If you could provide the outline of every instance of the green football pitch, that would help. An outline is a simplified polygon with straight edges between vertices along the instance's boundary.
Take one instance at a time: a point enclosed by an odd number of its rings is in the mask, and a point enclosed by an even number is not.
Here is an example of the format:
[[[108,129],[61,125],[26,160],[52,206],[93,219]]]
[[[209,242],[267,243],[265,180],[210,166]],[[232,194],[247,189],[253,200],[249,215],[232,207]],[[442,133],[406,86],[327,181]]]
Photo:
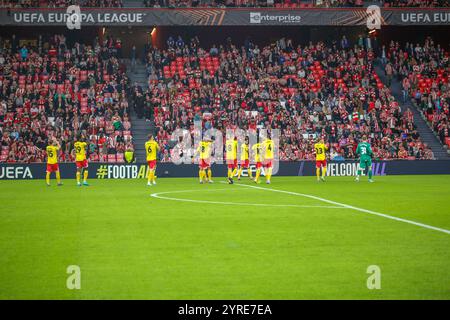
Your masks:
[[[326,183],[317,183],[314,177],[274,177],[271,185],[252,183],[247,179],[233,185],[223,184],[224,178],[215,177],[215,184],[199,185],[196,179],[159,178],[157,186],[147,187],[145,180],[90,180],[90,187],[76,187],[74,180],[64,180],[64,187],[46,186],[44,181],[0,181],[0,299],[450,299],[450,176],[436,176],[394,176],[378,177],[372,185],[365,178],[358,184],[350,177],[329,177]],[[79,266],[81,289],[69,290],[66,285],[68,277],[67,268],[72,265]],[[368,289],[369,267],[378,265],[380,289]]]

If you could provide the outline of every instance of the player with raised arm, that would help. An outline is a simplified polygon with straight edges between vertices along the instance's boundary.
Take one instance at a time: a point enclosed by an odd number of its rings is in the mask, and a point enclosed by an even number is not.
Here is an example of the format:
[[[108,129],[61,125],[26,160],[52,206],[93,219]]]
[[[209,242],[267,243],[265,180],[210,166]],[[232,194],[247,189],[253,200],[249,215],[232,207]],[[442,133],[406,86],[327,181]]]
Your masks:
[[[212,141],[209,139],[203,139],[199,144],[198,149],[197,147],[196,153],[199,153],[200,160],[199,163],[199,180],[201,184],[205,181],[209,182],[207,183],[212,183],[212,173],[210,165],[211,151],[211,147]]]
[[[318,182],[322,181],[325,182],[325,178],[327,167],[326,154],[326,150],[327,152],[328,148],[325,143],[323,138],[320,138],[317,143],[314,144],[314,150],[316,157],[316,172],[317,180]]]
[[[56,137],[53,137],[52,141],[46,148],[47,159],[46,178],[46,182],[47,186],[50,186],[50,177],[52,172],[55,172],[58,187],[62,185],[61,181],[59,168],[58,161],[58,153],[60,149],[60,145],[57,140]]]
[[[152,134],[151,133],[148,137],[148,141],[145,143],[146,157],[149,169],[147,186],[156,185],[156,176],[155,176],[157,157],[157,153],[159,149],[159,145],[158,144],[155,140]]]
[[[367,167],[368,172],[369,182],[375,182],[372,178],[372,160],[373,152],[370,145],[367,140],[368,140],[366,135],[363,135],[362,140],[358,145],[356,150],[356,154],[360,156],[360,167],[358,170],[357,174],[356,181],[359,182],[362,171],[366,169]]]
[[[262,144],[258,142],[252,146],[253,153],[254,155],[254,159],[256,166],[256,172],[254,182],[259,184],[260,183],[259,179],[261,171],[262,163],[262,159],[261,155],[262,151]]]
[[[83,137],[81,136],[83,135],[77,135],[76,140],[74,144],[74,148],[76,157],[76,163],[77,171],[76,175],[77,185],[79,186],[83,185],[86,186],[90,186],[87,182],[88,174],[88,163],[86,155],[87,155],[87,143]],[[81,175],[83,172],[83,182],[81,185]]]
[[[249,167],[249,138],[247,135],[244,140],[244,142],[241,146],[241,154],[239,167],[238,174],[238,179],[239,181],[242,174],[243,170],[243,169],[247,169],[248,174],[250,179],[252,179],[252,173],[250,168]]]
[[[271,140],[271,135],[269,131],[265,140],[264,140],[262,145],[264,152],[264,160],[263,165],[265,172],[266,179],[266,183],[269,184],[271,183],[271,178],[273,165],[274,153],[274,143],[272,139]]]
[[[228,182],[229,184],[233,184],[233,178],[237,171],[237,154],[238,144],[237,137],[234,137],[234,138],[226,140],[226,160],[228,168],[227,177]]]

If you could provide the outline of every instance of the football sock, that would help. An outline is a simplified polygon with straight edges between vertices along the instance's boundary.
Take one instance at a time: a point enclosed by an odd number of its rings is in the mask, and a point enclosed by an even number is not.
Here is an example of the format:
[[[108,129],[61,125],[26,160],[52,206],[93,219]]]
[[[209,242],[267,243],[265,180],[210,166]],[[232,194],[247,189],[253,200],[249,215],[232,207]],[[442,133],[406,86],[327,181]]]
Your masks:
[[[232,171],[231,178],[232,178],[236,175],[237,171],[237,168],[236,168]]]
[[[267,170],[266,179],[268,181],[270,181],[272,173],[272,168],[268,168]]]
[[[243,171],[243,168],[239,168],[238,173],[238,178],[240,178]]]
[[[199,171],[199,180],[202,181],[204,176],[204,172],[201,168]]]
[[[256,171],[255,177],[255,181],[258,181],[259,180],[260,172],[262,170],[258,169]]]
[[[84,171],[83,180],[85,182],[87,182],[88,175],[88,171],[86,170]]]
[[[361,176],[362,170],[358,170],[357,172],[357,176]]]
[[[77,183],[80,183],[80,180],[81,174],[82,173],[78,172],[77,171],[76,176]]]
[[[247,170],[249,178],[251,179],[252,177],[252,169],[251,171],[250,166]]]
[[[207,174],[208,172],[208,179],[211,180],[212,178],[212,173],[211,169],[208,169]]]
[[[148,182],[152,182],[155,181],[155,172],[154,170],[150,170],[148,174]]]
[[[320,168],[316,168],[316,174],[318,180],[320,177]]]
[[[49,184],[50,184],[50,174],[52,173],[48,172],[46,174],[46,183]]]
[[[325,166],[323,167],[322,168],[322,177],[325,177],[327,169]]]
[[[228,168],[227,176],[229,179],[232,175],[232,169]]]
[[[62,183],[61,182],[60,172],[58,170],[56,173],[56,179],[58,184]]]
[[[150,171],[152,172],[152,182],[155,182],[156,180],[155,170]]]
[[[368,175],[370,180],[371,178],[372,180],[372,170],[369,170]]]

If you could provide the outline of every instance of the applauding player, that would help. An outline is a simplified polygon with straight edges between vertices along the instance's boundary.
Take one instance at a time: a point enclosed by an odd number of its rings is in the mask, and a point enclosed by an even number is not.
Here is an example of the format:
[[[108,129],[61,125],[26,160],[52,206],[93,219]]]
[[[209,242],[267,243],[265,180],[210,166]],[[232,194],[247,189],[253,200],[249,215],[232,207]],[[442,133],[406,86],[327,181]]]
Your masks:
[[[80,186],[82,185],[80,179],[81,181],[81,175],[83,171],[83,184],[84,186],[88,186],[87,180],[88,176],[88,164],[86,155],[87,143],[83,140],[86,140],[80,135],[79,134],[76,138],[76,142],[74,144],[74,148],[76,156],[76,163],[77,171],[76,175],[77,185]]]
[[[237,169],[237,154],[238,142],[236,137],[232,138],[234,139],[230,139],[226,140],[226,160],[228,167],[227,179],[229,184],[233,184],[233,178],[236,173]]]
[[[47,161],[46,178],[46,182],[47,186],[50,186],[50,176],[52,172],[55,172],[58,187],[62,185],[60,177],[60,173],[58,163],[58,153],[60,149],[60,145],[57,140],[55,136],[52,140],[51,144],[50,144],[46,147]]]
[[[252,172],[250,168],[249,167],[249,138],[247,135],[244,142],[241,146],[241,154],[239,167],[238,174],[238,179],[239,181],[242,174],[244,168],[247,169],[248,174],[250,179],[252,179]]]
[[[270,184],[270,180],[271,178],[273,165],[274,151],[274,143],[271,137],[270,133],[269,132],[267,137],[263,142],[262,146],[264,150],[264,159],[263,166],[265,170],[266,182],[268,184]]]
[[[156,176],[155,176],[157,157],[157,153],[159,149],[159,145],[158,144],[154,139],[153,135],[150,134],[148,137],[148,141],[145,143],[146,157],[149,169],[148,176],[148,180],[147,185],[149,186],[153,185],[151,184],[156,185]]]
[[[210,165],[211,149],[211,147],[212,141],[208,139],[203,139],[200,143],[195,153],[199,153],[200,157],[199,166],[199,180],[201,184],[206,180],[210,183],[212,183],[212,173]]]
[[[256,166],[256,172],[254,182],[256,183],[260,183],[259,179],[261,171],[262,164],[261,159],[262,147],[261,143],[258,142],[252,146],[253,153],[254,155],[254,159]]]
[[[327,168],[326,155],[326,150],[328,150],[328,148],[325,144],[323,138],[320,138],[316,144],[314,146],[314,151],[316,155],[316,171],[317,181],[325,181],[325,177]]]

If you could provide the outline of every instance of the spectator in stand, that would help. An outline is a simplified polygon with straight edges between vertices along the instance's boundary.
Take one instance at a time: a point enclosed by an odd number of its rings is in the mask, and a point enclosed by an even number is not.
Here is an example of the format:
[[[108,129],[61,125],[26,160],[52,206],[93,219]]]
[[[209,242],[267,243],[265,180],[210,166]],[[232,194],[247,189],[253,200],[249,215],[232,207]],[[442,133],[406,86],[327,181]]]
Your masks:
[[[131,71],[134,71],[136,67],[136,60],[137,56],[136,56],[137,54],[136,47],[134,44],[133,47],[132,47],[130,56],[131,58]]]
[[[392,83],[393,75],[394,71],[392,65],[389,63],[387,63],[385,67],[385,71],[388,84],[388,87],[390,87]]]

